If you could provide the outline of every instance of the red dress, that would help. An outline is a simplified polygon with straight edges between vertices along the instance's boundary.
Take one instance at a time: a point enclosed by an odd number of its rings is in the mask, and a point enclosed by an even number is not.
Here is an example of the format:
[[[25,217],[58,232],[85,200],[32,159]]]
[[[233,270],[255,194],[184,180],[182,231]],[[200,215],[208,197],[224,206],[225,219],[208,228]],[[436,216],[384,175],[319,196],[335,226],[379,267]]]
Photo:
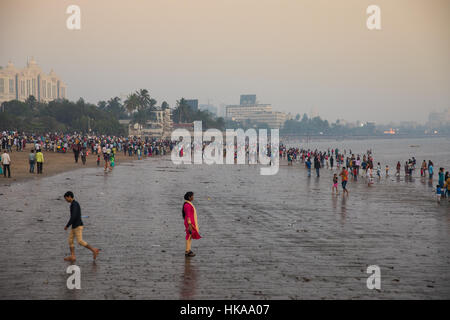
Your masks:
[[[186,240],[188,240],[190,236],[194,239],[200,239],[201,237],[199,233],[198,225],[197,221],[197,217],[195,208],[191,202],[187,201],[185,201],[183,208],[184,209],[185,217],[184,221],[186,234]],[[189,221],[192,225],[192,234],[189,233]]]

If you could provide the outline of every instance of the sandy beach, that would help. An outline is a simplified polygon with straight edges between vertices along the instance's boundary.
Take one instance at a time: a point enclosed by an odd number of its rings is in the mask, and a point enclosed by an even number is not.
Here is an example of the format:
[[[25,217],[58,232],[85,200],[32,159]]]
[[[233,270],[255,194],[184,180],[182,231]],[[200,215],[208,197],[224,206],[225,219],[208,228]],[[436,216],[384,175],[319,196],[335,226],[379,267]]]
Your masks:
[[[57,153],[50,151],[43,151],[44,158],[43,173],[38,175],[36,165],[35,166],[34,174],[29,172],[29,167],[28,156],[31,149],[28,149],[24,151],[14,151],[10,153],[11,161],[11,178],[5,178],[3,174],[0,177],[0,185],[29,180],[36,179],[82,168],[90,168],[97,167],[97,155],[93,154],[88,154],[85,166],[79,157],[78,163],[75,163],[73,152],[61,153]],[[120,152],[117,152],[115,160],[115,166],[134,160],[137,160],[137,156],[129,157]],[[104,166],[103,158],[101,155],[100,167]]]

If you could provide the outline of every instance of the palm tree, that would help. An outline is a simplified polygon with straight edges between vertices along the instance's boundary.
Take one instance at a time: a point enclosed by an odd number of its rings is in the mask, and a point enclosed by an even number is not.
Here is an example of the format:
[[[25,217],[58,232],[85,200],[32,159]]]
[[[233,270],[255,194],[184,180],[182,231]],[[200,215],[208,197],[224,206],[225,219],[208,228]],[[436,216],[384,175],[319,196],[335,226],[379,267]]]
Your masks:
[[[147,89],[141,89],[137,91],[135,93],[138,98],[139,102],[138,108],[139,110],[143,110],[147,109],[150,105],[152,99],[151,98]]]
[[[178,123],[186,122],[188,119],[188,114],[190,110],[189,104],[188,106],[184,98],[182,98],[178,101],[177,102],[177,108],[174,113],[178,116]]]
[[[100,110],[106,110],[107,106],[107,105],[106,101],[102,101],[104,100],[100,101],[99,101],[97,105]]]
[[[133,94],[128,95],[127,99],[124,102],[125,109],[127,110],[129,114],[131,114],[138,108],[140,104],[140,100],[137,94],[135,93],[131,93]]]
[[[161,105],[161,109],[164,110],[168,109],[169,108],[170,108],[168,103],[165,101],[163,101]]]
[[[124,117],[125,115],[125,109],[120,100],[122,100],[118,97],[113,97],[115,98],[110,98],[107,103],[107,107],[106,111],[110,112],[111,113],[118,119],[120,119]]]

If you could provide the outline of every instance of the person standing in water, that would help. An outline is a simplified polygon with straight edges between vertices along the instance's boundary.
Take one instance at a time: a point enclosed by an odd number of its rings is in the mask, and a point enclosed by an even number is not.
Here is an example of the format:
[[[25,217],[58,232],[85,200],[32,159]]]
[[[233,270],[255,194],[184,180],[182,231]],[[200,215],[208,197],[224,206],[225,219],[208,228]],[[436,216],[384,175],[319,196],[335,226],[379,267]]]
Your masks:
[[[320,169],[321,165],[319,160],[317,156],[315,156],[314,159],[314,167],[316,171],[316,176],[319,177],[320,177]]]
[[[341,176],[342,180],[341,184],[343,189],[343,194],[344,196],[346,192],[347,193],[347,197],[349,193],[346,187],[348,180],[348,174],[349,174],[345,167],[343,167],[341,173],[339,175]]]
[[[70,219],[64,229],[65,230],[72,226],[68,239],[70,250],[71,256],[64,258],[65,261],[69,261],[74,262],[76,259],[75,255],[74,242],[74,237],[76,237],[78,244],[92,251],[94,260],[96,259],[99,253],[100,249],[94,248],[82,239],[83,223],[81,217],[81,210],[80,206],[78,202],[74,200],[74,195],[72,191],[67,191],[64,195],[65,200],[70,203]]]
[[[424,159],[421,166],[421,177],[425,177],[426,176],[427,166],[426,162]]]
[[[441,167],[438,172],[438,183],[442,189],[444,187],[445,179],[445,177],[444,168]]]
[[[106,151],[106,148],[104,148],[105,150],[103,150],[103,155],[105,164],[104,167],[104,172],[107,172],[108,170],[110,158],[110,156]]]
[[[433,178],[434,170],[433,163],[430,159],[428,163],[428,167],[429,179],[432,180],[433,180]]]
[[[305,165],[307,169],[308,175],[308,177],[311,177],[311,161],[309,157],[308,157],[306,162]]]
[[[196,210],[193,204],[194,196],[194,192],[187,192],[184,196],[184,202],[182,210],[182,214],[184,221],[186,236],[186,244],[185,257],[194,257],[195,253],[191,249],[191,245],[192,239],[200,239],[201,237],[199,233]]]
[[[399,177],[400,177],[400,173],[401,167],[400,161],[398,161],[396,167],[396,176]]]
[[[381,178],[381,165],[379,161],[377,164],[377,174],[379,181]]]
[[[338,192],[338,177],[336,173],[334,173],[333,178],[332,195],[335,191],[337,196]]]

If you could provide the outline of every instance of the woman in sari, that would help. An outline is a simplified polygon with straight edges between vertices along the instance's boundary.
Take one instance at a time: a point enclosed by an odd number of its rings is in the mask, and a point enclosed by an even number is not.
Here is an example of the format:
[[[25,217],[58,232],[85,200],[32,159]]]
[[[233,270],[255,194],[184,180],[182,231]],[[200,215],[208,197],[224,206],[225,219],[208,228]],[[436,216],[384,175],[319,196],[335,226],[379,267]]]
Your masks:
[[[192,239],[200,239],[201,237],[199,233],[196,210],[192,202],[194,198],[194,192],[187,192],[184,196],[185,201],[183,205],[182,212],[185,227],[186,235],[186,246],[185,257],[191,257],[195,256],[195,253],[191,251],[191,245]]]

